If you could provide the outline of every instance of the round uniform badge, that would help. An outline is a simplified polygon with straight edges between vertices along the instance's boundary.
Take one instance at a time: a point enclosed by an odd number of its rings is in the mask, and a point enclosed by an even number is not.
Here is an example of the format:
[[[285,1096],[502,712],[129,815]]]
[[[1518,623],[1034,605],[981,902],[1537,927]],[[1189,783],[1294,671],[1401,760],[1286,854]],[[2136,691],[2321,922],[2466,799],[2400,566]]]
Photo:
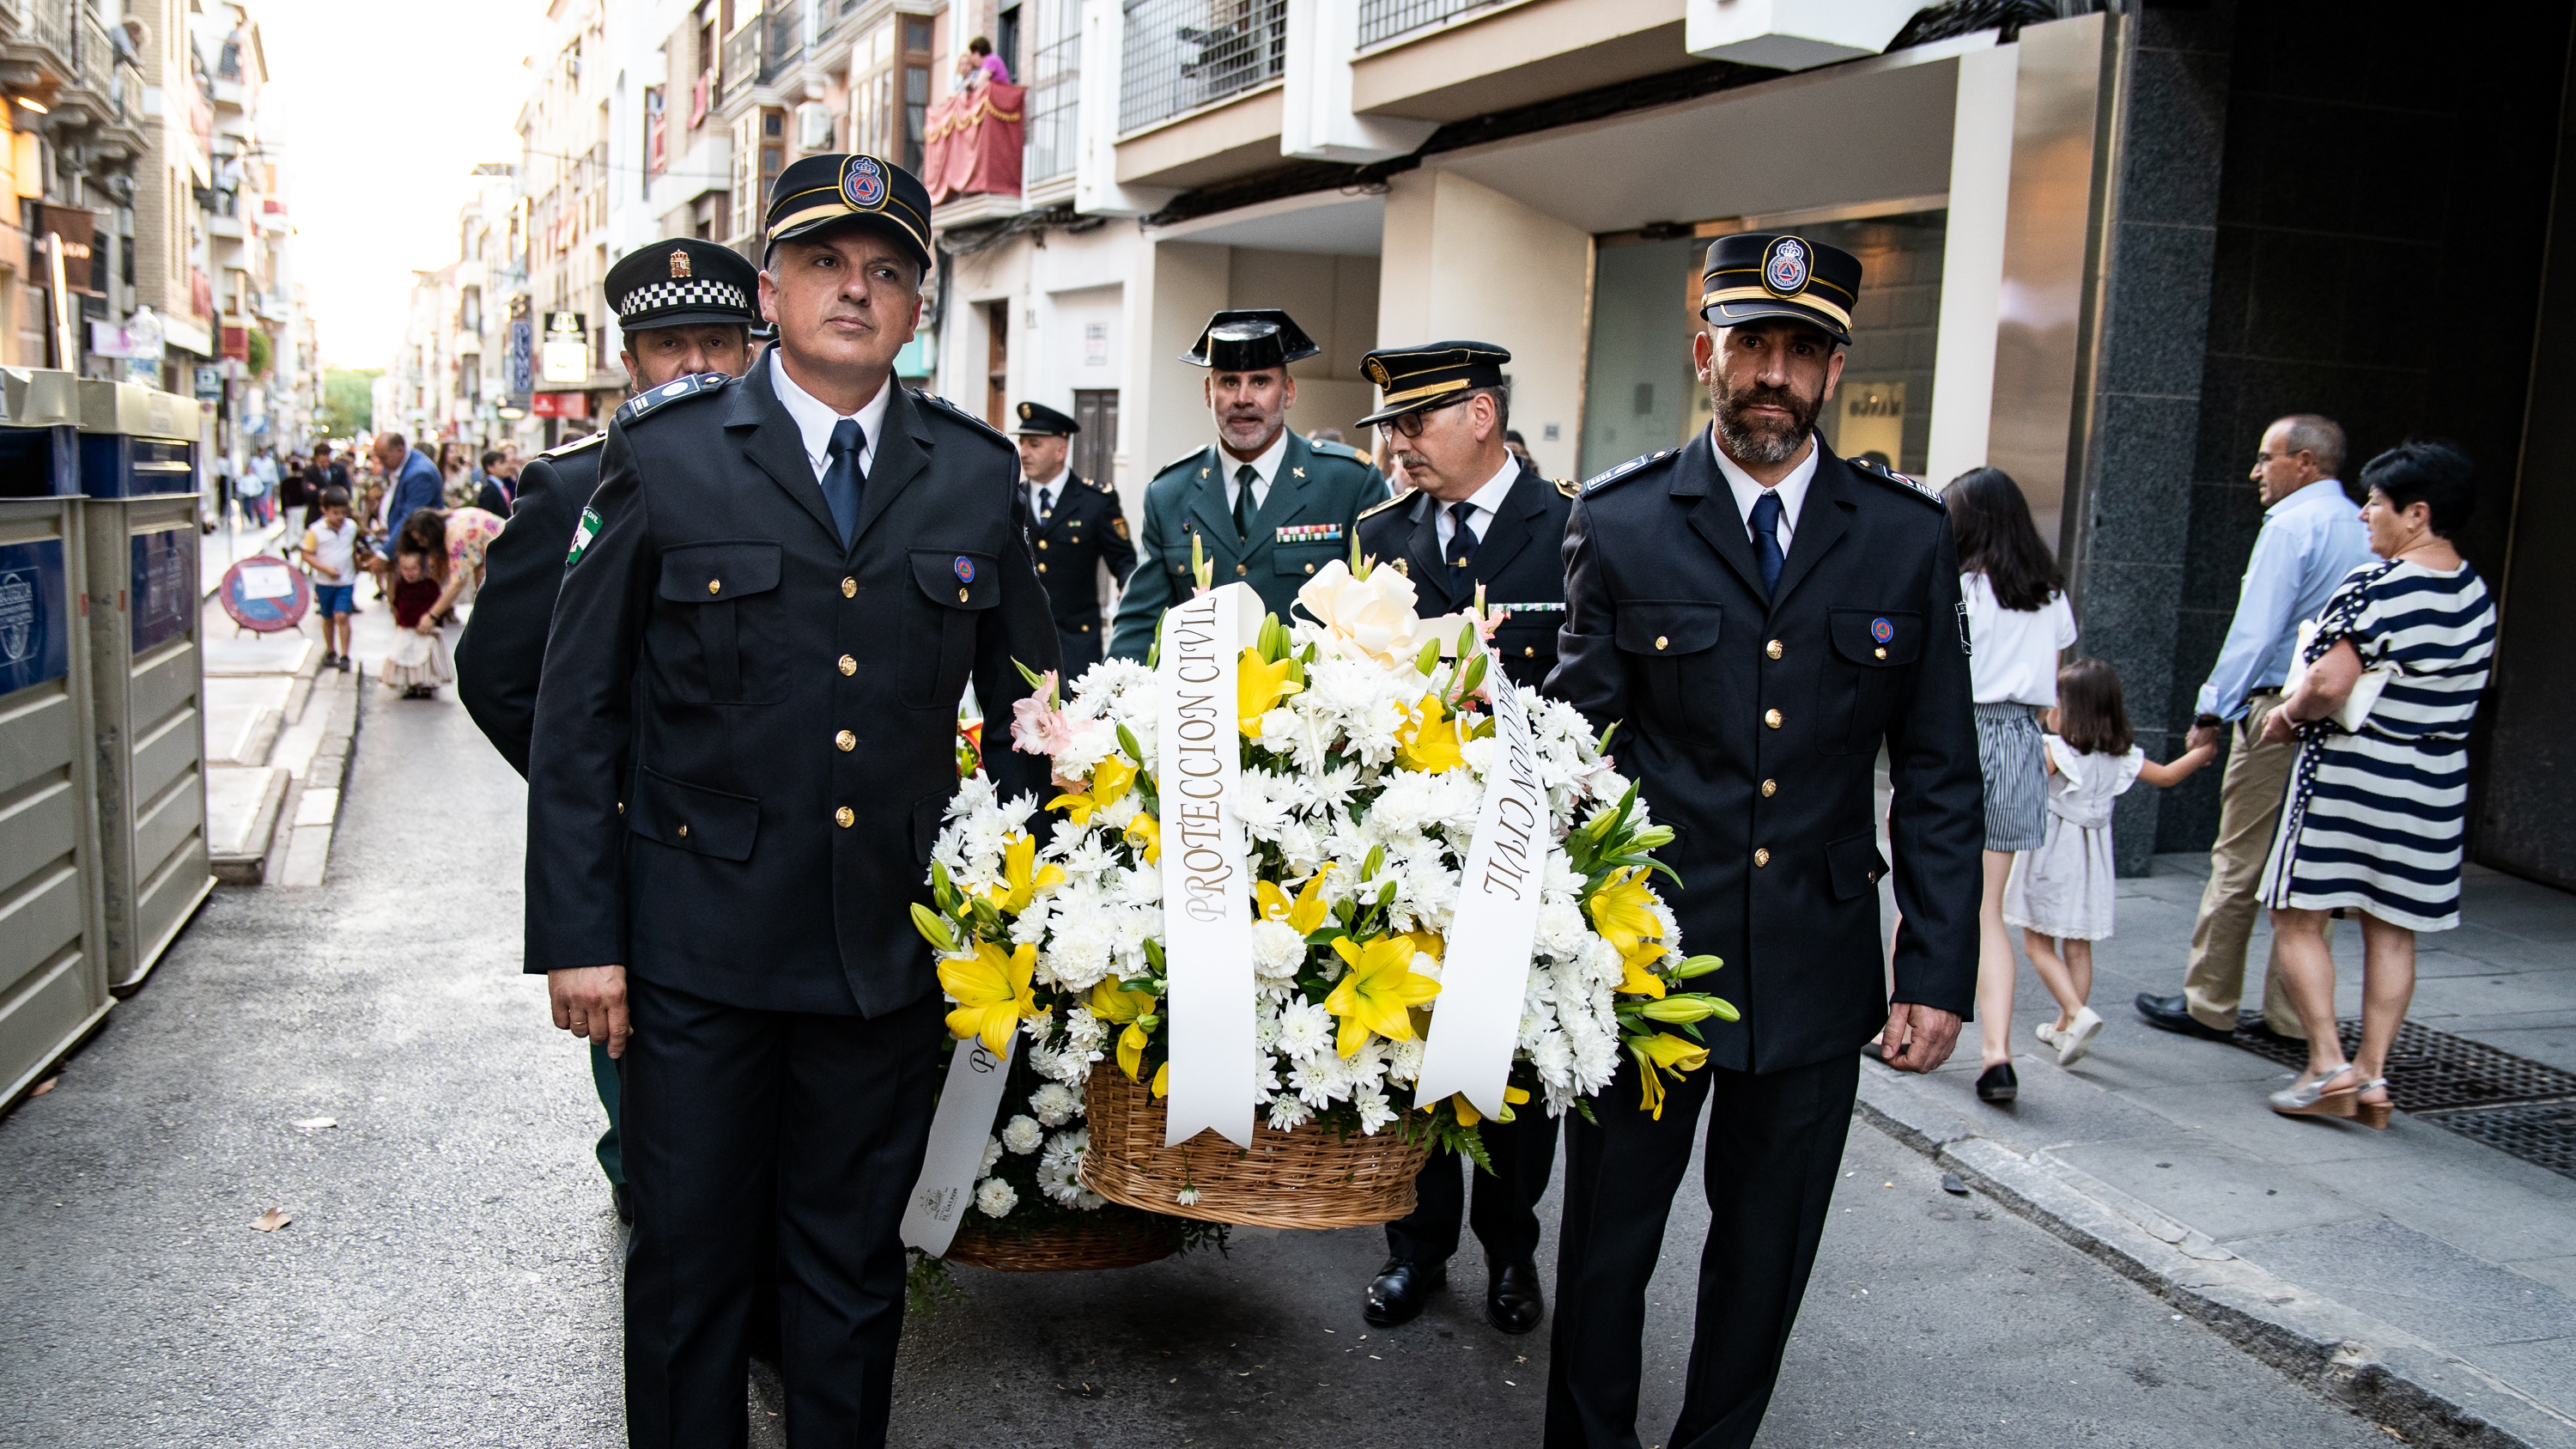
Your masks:
[[[956,578],[962,583],[971,584],[976,576],[976,569],[972,560],[964,556],[958,556],[954,561],[952,567]]]
[[[1892,640],[1895,630],[1889,619],[1882,617],[1873,620],[1869,627],[1871,638],[1878,643],[1885,644]]]
[[[875,158],[862,155],[851,158],[843,173],[840,189],[846,201],[856,209],[876,211],[884,203],[887,193],[887,181],[882,167]]]
[[[1811,262],[1809,250],[1800,238],[1792,236],[1775,237],[1766,249],[1762,269],[1763,280],[1767,289],[1780,296],[1796,295],[1805,289],[1809,281]]]

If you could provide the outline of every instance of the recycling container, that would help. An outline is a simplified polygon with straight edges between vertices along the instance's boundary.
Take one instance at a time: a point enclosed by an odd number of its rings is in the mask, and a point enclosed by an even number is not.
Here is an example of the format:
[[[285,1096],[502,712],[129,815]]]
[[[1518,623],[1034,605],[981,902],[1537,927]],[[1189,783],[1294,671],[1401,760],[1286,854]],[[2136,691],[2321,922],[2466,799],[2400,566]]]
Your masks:
[[[80,493],[78,442],[79,409],[77,376],[63,370],[0,368],[0,498],[77,497]]]

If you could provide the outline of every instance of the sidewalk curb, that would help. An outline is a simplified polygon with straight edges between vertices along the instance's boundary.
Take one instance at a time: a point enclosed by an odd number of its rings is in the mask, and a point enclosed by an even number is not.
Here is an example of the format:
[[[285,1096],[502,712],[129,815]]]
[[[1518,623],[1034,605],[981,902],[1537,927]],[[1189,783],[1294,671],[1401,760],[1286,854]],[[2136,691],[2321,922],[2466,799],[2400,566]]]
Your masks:
[[[2153,1292],[2265,1363],[2405,1436],[2407,1442],[2463,1449],[2557,1449],[2576,1444],[2576,1424],[2443,1350],[2266,1271],[2135,1198],[2042,1152],[2027,1157],[1975,1132],[1974,1124],[1926,1091],[1927,1083],[1864,1061],[1857,1110],[1867,1121],[1961,1177],[1968,1185]]]

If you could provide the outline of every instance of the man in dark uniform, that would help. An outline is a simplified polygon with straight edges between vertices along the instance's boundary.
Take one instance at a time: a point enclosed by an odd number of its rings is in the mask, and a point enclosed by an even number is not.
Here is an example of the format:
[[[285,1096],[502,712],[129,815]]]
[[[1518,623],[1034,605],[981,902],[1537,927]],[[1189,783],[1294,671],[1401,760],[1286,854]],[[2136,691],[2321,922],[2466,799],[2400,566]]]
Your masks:
[[[1103,630],[1097,574],[1105,565],[1114,586],[1123,585],[1136,563],[1136,552],[1113,485],[1109,480],[1082,480],[1067,467],[1071,436],[1081,431],[1074,418],[1042,404],[1025,401],[1018,404],[1016,434],[1030,518],[1029,533],[1058,631],[1064,682],[1068,685],[1102,657]]]
[[[1927,1072],[1946,1059],[1974,997],[1983,804],[1955,548],[1939,499],[1901,476],[1835,458],[1811,429],[1840,374],[1862,267],[1850,255],[1796,236],[1721,237],[1709,250],[1695,364],[1714,404],[1711,431],[1593,478],[1575,503],[1565,543],[1568,612],[1548,690],[1619,733],[1613,749],[1674,841],[1658,853],[1686,888],[1668,894],[1687,952],[1720,955],[1725,967],[1699,984],[1737,1006],[1741,1022],[1704,1021],[1708,1061],[1673,1086],[1658,1115],[1644,1110],[1633,1060],[1592,1104],[1598,1122],[1570,1121],[1545,1443],[1553,1449],[1635,1449],[1643,1298],[1704,1106],[1710,1229],[1700,1260],[1697,1330],[1671,1449],[1750,1445],[1759,1428],[1827,1215],[1856,1092],[1860,1045],[1876,1033],[1889,1066]],[[1874,840],[1873,765],[1883,741],[1890,762],[1897,932],[1892,1010],[1886,992],[1876,885],[1887,869]]]
[[[923,1156],[944,1029],[932,955],[910,922],[954,777],[955,709],[971,678],[987,718],[1003,718],[1026,691],[1013,667],[1055,668],[1056,639],[1026,542],[1009,440],[946,404],[901,389],[891,365],[913,332],[930,255],[929,195],[910,173],[871,155],[817,155],[788,166],[771,193],[759,301],[779,340],[742,380],[704,373],[647,391],[618,410],[555,606],[531,751],[529,909],[558,1023],[621,1054],[635,1232],[625,1274],[628,1436],[638,1447],[743,1443],[747,1344],[763,1219],[774,1220],[788,1438],[800,1444],[883,1445],[906,1279],[898,1222]],[[989,764],[1006,795],[1045,785],[1042,761],[996,750]]]
[[[1449,341],[1368,353],[1362,371],[1382,389],[1382,408],[1360,422],[1380,427],[1414,488],[1359,515],[1360,552],[1405,571],[1416,587],[1418,612],[1430,616],[1467,608],[1482,587],[1488,608],[1509,611],[1491,643],[1509,679],[1536,689],[1557,661],[1556,634],[1564,612],[1562,542],[1573,486],[1549,483],[1507,447],[1508,405],[1501,370],[1511,354],[1489,343]],[[1527,1333],[1541,1321],[1545,1304],[1534,1257],[1541,1231],[1535,1209],[1551,1174],[1558,1133],[1556,1119],[1530,1107],[1507,1123],[1488,1120],[1480,1130],[1494,1170],[1484,1175],[1454,1156],[1433,1157],[1417,1177],[1417,1209],[1387,1226],[1389,1258],[1367,1290],[1363,1316],[1387,1327],[1411,1320],[1446,1279],[1446,1261],[1457,1247],[1462,1214],[1468,1216],[1486,1256],[1486,1318],[1505,1333]],[[1462,1168],[1474,1177],[1473,1214],[1466,1214]]]
[[[1263,309],[1216,312],[1183,362],[1210,370],[1203,389],[1216,423],[1218,442],[1171,462],[1147,485],[1139,562],[1118,605],[1108,653],[1137,660],[1147,658],[1164,610],[1192,595],[1192,540],[1211,569],[1211,583],[1249,582],[1270,612],[1286,623],[1297,591],[1322,565],[1347,556],[1359,512],[1387,498],[1386,481],[1371,463],[1341,443],[1311,443],[1284,426],[1297,389],[1287,365],[1321,351],[1283,310]]]
[[[487,549],[485,579],[457,649],[458,694],[466,709],[499,752],[524,776],[550,618],[582,508],[597,485],[604,432],[540,455],[521,470],[516,503],[505,528]],[[620,356],[636,393],[706,371],[739,376],[750,362],[749,329],[757,324],[758,270],[730,247],[707,241],[674,238],[647,246],[622,259],[608,274],[603,290],[625,337]],[[604,1045],[594,1043],[591,1053],[594,1080],[609,1122],[596,1151],[620,1219],[632,1221],[621,1160],[618,1074]],[[530,970],[544,970],[534,930],[526,933],[525,961]]]

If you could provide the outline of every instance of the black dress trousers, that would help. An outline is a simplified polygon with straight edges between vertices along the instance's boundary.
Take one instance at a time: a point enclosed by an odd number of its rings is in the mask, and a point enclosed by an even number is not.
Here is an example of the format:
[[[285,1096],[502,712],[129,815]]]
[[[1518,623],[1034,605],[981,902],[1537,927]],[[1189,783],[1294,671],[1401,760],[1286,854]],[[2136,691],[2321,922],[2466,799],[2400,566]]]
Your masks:
[[[1416,1177],[1417,1205],[1413,1213],[1389,1223],[1386,1230],[1390,1255],[1426,1266],[1444,1263],[1458,1248],[1462,1216],[1469,1223],[1484,1250],[1488,1271],[1533,1262],[1542,1229],[1534,1207],[1546,1191],[1556,1152],[1559,1122],[1535,1102],[1521,1105],[1511,1123],[1486,1120],[1479,1129],[1494,1171],[1488,1175],[1460,1154],[1434,1154]],[[1461,1176],[1473,1178],[1472,1208]]]
[[[633,1034],[624,1057],[625,1165],[636,1216],[625,1281],[628,1441],[655,1449],[741,1449],[749,1436],[744,1391],[758,1277],[774,1272],[783,1331],[787,1442],[796,1449],[884,1444],[904,1298],[906,1256],[895,1232],[923,1160],[933,1107],[943,1002],[935,996],[875,1017],[767,1011],[721,1005],[629,974]],[[749,1227],[767,1215],[774,1162],[776,1258]]]
[[[1632,1060],[1596,1101],[1597,1124],[1575,1118],[1567,1128],[1567,1162],[1544,1439],[1547,1449],[1640,1449],[1635,1425],[1646,1291],[1660,1257],[1670,1202],[1686,1171],[1703,1105],[1709,1110],[1704,1179],[1712,1216],[1698,1278],[1698,1314],[1681,1415],[1664,1443],[1672,1449],[1739,1449],[1752,1443],[1771,1398],[1779,1364],[1812,1268],[1837,1177],[1857,1089],[1860,1056],[1855,1052],[1811,1065],[1758,1075],[1709,1065],[1670,1086],[1661,1120],[1634,1109],[1640,1090]]]

